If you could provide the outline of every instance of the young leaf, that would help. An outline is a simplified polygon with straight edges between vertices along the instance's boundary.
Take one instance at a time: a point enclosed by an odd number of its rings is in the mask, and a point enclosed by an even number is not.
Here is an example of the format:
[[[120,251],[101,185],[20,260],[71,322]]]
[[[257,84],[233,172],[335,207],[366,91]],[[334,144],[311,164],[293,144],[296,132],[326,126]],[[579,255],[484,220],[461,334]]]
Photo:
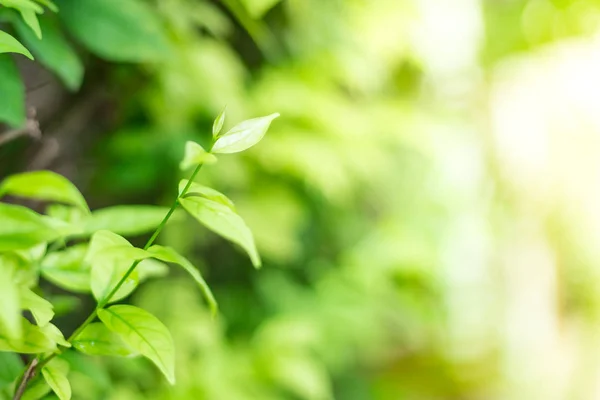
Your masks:
[[[41,330],[47,338],[53,341],[57,344],[64,347],[71,347],[71,345],[64,337],[60,329],[51,323],[48,324],[41,328]]]
[[[56,342],[47,336],[41,328],[32,324],[27,319],[23,318],[21,320],[23,336],[19,339],[11,340],[0,331],[0,351],[8,351],[26,354],[32,354],[50,352],[54,351],[56,348]]]
[[[180,162],[180,169],[184,170],[191,167],[195,167],[200,164],[212,164],[216,162],[217,158],[212,154],[208,153],[198,144],[192,141],[188,141],[186,142],[184,159]]]
[[[60,233],[51,225],[49,220],[43,216],[27,208],[22,206],[0,203],[0,252],[6,251],[28,249],[33,247],[41,243],[50,241],[59,237]]]
[[[91,290],[90,285],[91,273],[89,264],[83,261],[88,249],[88,244],[79,244],[62,251],[50,253],[42,260],[40,271],[43,277],[57,286],[70,291],[82,293],[89,293]]]
[[[83,210],[90,211],[85,200],[77,188],[67,179],[60,175],[50,171],[33,171],[12,175],[5,179],[0,186],[0,197],[8,194],[21,197],[32,198],[38,200],[62,202],[78,206]]]
[[[54,12],[58,12],[59,10],[57,6],[50,0],[35,0],[39,3],[45,6],[49,9]]]
[[[84,234],[90,234],[100,230],[108,230],[120,235],[129,236],[137,235],[149,232],[153,230],[157,227],[168,211],[168,208],[155,206],[134,205],[134,206],[124,205],[105,208],[93,211],[91,215],[87,216],[84,221]]]
[[[112,331],[116,333],[130,346],[149,359],[156,364],[171,384],[175,383],[174,365],[175,361],[174,345],[171,335],[167,329],[156,317],[144,310],[133,306],[125,305],[116,305],[106,309],[99,309],[98,314],[101,321]]]
[[[233,202],[223,194],[212,188],[198,184],[193,182],[186,193],[182,198],[195,197],[203,197],[210,200],[220,203],[227,206],[235,211],[235,206]],[[185,179],[180,181],[179,186],[179,192],[180,194],[187,185],[189,181]]]
[[[29,310],[32,314],[38,326],[43,327],[48,324],[53,317],[54,317],[53,306],[50,302],[39,296],[29,289],[22,287],[20,291],[20,297],[22,308]]]
[[[35,12],[30,10],[22,10],[21,13],[22,18],[25,23],[33,32],[38,39],[42,40],[42,33],[40,25],[37,16]]]
[[[243,151],[253,146],[263,138],[272,121],[281,114],[275,113],[268,116],[251,119],[242,122],[235,126],[230,130],[218,138],[213,147],[212,152],[217,153],[235,153]]]
[[[209,305],[211,311],[214,316],[217,312],[218,307],[216,301],[209,287],[198,270],[184,257],[171,248],[158,245],[154,245],[147,250],[154,257],[166,262],[178,264],[191,275],[198,285],[205,298]]]
[[[169,48],[167,38],[162,24],[152,8],[145,1],[137,0],[80,0],[74,1],[60,0],[56,2],[61,10],[58,14],[71,34],[95,54],[110,61],[123,62],[138,62],[159,61],[166,58]]]
[[[32,0],[1,0],[0,3],[1,4],[7,7],[13,8],[19,11],[24,10],[30,10],[36,13],[43,13],[43,8]]]
[[[15,21],[15,26],[19,35],[35,56],[38,61],[56,74],[63,82],[67,88],[73,91],[77,90],[80,86],[83,78],[84,70],[83,64],[74,49],[66,39],[58,25],[54,20],[47,17],[41,16],[39,20],[43,34],[43,40],[41,40],[33,34],[31,30],[20,20]]]
[[[243,220],[236,212],[226,205],[206,198],[198,197],[180,198],[180,204],[197,220],[211,230],[223,237],[241,246],[249,255],[254,266],[258,269],[262,264],[254,240],[252,233]]]
[[[22,334],[21,315],[21,303],[17,285],[14,280],[14,266],[5,258],[0,258],[0,305],[2,305],[2,310],[0,313],[0,334],[12,339],[20,339]]]
[[[73,341],[73,347],[79,351],[86,354],[91,355],[122,356],[130,356],[136,354],[118,335],[110,330],[102,323],[90,323]]]
[[[213,138],[217,138],[222,129],[224,122],[225,118],[225,114],[226,108],[217,116],[213,123],[212,132]]]
[[[21,54],[27,57],[33,61],[33,57],[29,51],[16,39],[12,36],[5,32],[0,30],[0,53],[16,53]]]
[[[23,396],[20,400],[39,400],[44,398],[49,392],[50,394],[51,389],[48,385],[43,378],[35,378],[27,387]]]
[[[6,54],[0,54],[0,93],[3,93],[0,97],[0,122],[4,122],[14,127],[21,126],[25,120],[25,89],[20,77],[19,73],[11,57]],[[4,32],[0,31],[0,53],[3,53],[2,40],[2,36]]]
[[[69,370],[69,366],[67,362],[59,358],[55,358],[42,368],[42,374],[44,379],[58,397],[61,400],[70,400],[71,396],[71,388],[67,376]]]

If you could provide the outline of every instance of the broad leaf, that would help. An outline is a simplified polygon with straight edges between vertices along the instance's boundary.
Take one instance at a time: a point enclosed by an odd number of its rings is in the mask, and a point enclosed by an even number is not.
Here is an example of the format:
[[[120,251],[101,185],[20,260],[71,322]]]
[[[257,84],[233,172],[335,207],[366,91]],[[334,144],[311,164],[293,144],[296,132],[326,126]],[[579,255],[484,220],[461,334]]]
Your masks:
[[[67,376],[69,370],[69,366],[67,362],[59,358],[55,358],[42,368],[42,374],[44,379],[58,397],[61,400],[70,400],[71,396],[71,388]]]
[[[227,132],[219,137],[212,148],[212,152],[217,153],[235,153],[243,151],[253,146],[263,138],[272,121],[280,115],[277,112],[268,116],[251,119],[244,121],[237,125]]]
[[[198,270],[184,257],[182,256],[172,248],[158,245],[154,245],[147,250],[154,257],[166,262],[174,263],[179,265],[191,275],[198,285],[208,303],[213,315],[217,313],[218,305],[209,287]]]
[[[130,356],[136,354],[121,338],[120,336],[110,330],[103,323],[90,323],[73,341],[73,347],[83,353],[90,355],[125,356]]]
[[[58,12],[59,10],[57,6],[50,0],[35,0],[39,3],[45,6],[49,9],[54,12]]]
[[[261,265],[261,261],[251,232],[241,217],[235,213],[236,212],[226,205],[203,197],[188,197],[179,199],[181,205],[195,218],[205,226],[221,236],[241,246],[249,255],[254,266],[258,269]]]
[[[89,293],[91,290],[90,286],[91,272],[89,264],[83,261],[88,249],[88,244],[79,244],[62,251],[50,253],[42,260],[40,270],[43,277],[57,286],[70,291],[84,293]]]
[[[213,123],[212,132],[213,138],[217,138],[223,127],[225,118],[225,113],[226,109],[222,109],[224,110],[217,116]]]
[[[21,126],[25,121],[25,89],[20,77],[19,73],[12,59],[6,54],[0,54],[0,92],[3,96],[0,96],[0,122],[4,122],[14,127]],[[5,33],[0,30],[0,53],[7,52],[5,47],[3,52],[2,38]]]
[[[33,61],[33,57],[31,54],[19,41],[9,34],[5,32],[0,30],[0,53],[16,53],[21,54],[27,57]]]
[[[46,397],[47,394],[50,393],[51,389],[42,377],[34,378],[34,379],[28,386],[21,400],[38,400]]]
[[[40,41],[42,38],[42,33],[39,21],[37,15],[34,11],[28,10],[22,10],[21,15],[24,22],[31,30]]]
[[[21,318],[22,333],[22,338],[13,340],[5,336],[0,331],[0,351],[9,351],[26,354],[32,354],[50,352],[54,351],[56,348],[56,342],[47,336],[43,330],[39,327],[30,323],[26,318]]]
[[[82,62],[73,48],[63,35],[58,25],[54,20],[47,17],[41,16],[39,20],[43,34],[43,40],[41,40],[33,34],[31,30],[22,22],[18,20],[15,25],[20,36],[39,62],[55,73],[63,82],[67,88],[73,91],[79,88],[83,79],[84,69]]]
[[[72,34],[91,51],[101,57],[112,61],[133,62],[160,61],[168,56],[168,44],[163,26],[151,7],[146,2],[139,0],[61,0],[56,2],[61,10],[58,14]]]
[[[0,352],[0,390],[4,389],[7,386],[17,379],[17,378],[22,372],[24,368],[23,363],[18,355],[14,353]]]
[[[1,4],[7,7],[13,8],[19,11],[25,10],[29,10],[33,11],[37,13],[43,13],[43,8],[32,0],[0,0],[0,4]]]
[[[21,307],[30,311],[32,314],[38,326],[43,327],[49,323],[54,316],[53,305],[49,302],[36,294],[28,288],[21,288],[20,293]]]
[[[217,158],[212,154],[206,152],[200,145],[195,142],[191,141],[187,141],[186,144],[184,157],[180,164],[180,169],[184,170],[189,168],[198,166],[200,164],[212,164],[216,162]]]
[[[233,202],[227,197],[223,194],[216,190],[209,187],[198,184],[193,182],[186,193],[183,197],[185,198],[192,197],[203,197],[210,200],[220,203],[227,206],[235,211],[235,206]],[[179,186],[179,192],[180,194],[187,185],[189,181],[185,179],[180,181]]]
[[[64,347],[71,347],[71,345],[64,337],[60,329],[51,323],[48,324],[41,328],[41,330],[47,338],[53,341],[57,344]]]
[[[50,171],[33,171],[12,175],[5,179],[0,186],[0,196],[11,195],[39,200],[61,202],[75,205],[84,210],[90,211],[85,200],[77,188],[67,179],[60,175]]]
[[[91,215],[87,216],[84,221],[84,233],[89,234],[101,230],[108,230],[120,235],[131,236],[142,234],[152,231],[158,226],[168,211],[169,208],[153,206],[133,205],[118,206],[110,207],[93,211]]]
[[[41,243],[50,241],[59,237],[62,234],[56,230],[49,219],[25,207],[0,203],[0,237],[0,252],[5,251],[27,249],[31,248]]]
[[[0,260],[0,304],[2,307],[0,314],[0,335],[12,339],[20,339],[22,334],[21,315],[21,303],[18,288],[14,279],[15,269],[13,263],[9,262],[9,258],[3,257]]]
[[[174,365],[175,361],[174,345],[171,335],[165,326],[155,317],[146,311],[137,307],[126,305],[118,305],[105,309],[98,310],[98,315],[102,322],[112,331],[116,333],[130,346],[141,354],[153,361],[166,377],[171,384],[175,383]]]

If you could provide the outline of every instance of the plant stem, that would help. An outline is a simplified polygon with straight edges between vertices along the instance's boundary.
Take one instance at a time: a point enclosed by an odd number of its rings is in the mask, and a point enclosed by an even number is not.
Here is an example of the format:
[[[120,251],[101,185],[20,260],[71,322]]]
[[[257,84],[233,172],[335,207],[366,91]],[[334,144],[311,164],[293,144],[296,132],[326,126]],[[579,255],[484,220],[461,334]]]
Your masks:
[[[87,318],[71,335],[67,341],[70,343],[97,317],[98,311],[106,306],[142,260],[135,260],[117,284],[113,288],[105,298],[99,302],[95,309]],[[170,218],[177,208],[179,204],[179,199],[187,193],[197,175],[200,171],[203,164],[199,164],[191,175],[185,187],[178,195],[169,210],[145,245],[144,250],[150,248],[165,226]],[[60,348],[58,351],[41,360],[35,358],[28,366],[20,382],[19,387],[12,400],[20,400],[26,388],[28,381],[35,375],[36,371],[42,368],[55,357],[63,352]]]

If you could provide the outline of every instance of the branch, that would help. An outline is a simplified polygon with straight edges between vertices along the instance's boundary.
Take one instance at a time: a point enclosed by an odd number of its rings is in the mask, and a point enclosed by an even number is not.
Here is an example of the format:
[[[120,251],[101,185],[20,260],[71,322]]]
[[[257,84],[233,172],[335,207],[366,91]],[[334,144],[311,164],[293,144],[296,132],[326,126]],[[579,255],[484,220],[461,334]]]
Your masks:
[[[22,397],[27,387],[28,382],[35,376],[35,367],[37,366],[38,362],[37,358],[34,358],[28,366],[22,378],[18,388],[14,395],[13,400],[20,400]]]

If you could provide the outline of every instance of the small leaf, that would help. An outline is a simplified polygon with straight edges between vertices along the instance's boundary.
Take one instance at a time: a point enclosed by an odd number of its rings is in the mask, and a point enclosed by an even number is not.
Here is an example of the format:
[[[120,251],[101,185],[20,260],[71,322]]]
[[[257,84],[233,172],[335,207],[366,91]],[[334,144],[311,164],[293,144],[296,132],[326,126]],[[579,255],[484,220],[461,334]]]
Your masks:
[[[219,202],[200,197],[191,197],[189,198],[181,198],[179,201],[186,211],[201,223],[214,232],[227,239],[241,246],[247,252],[256,268],[261,266],[260,257],[257,250],[252,233],[240,216],[235,213],[231,208]]]
[[[22,10],[21,15],[25,23],[33,32],[38,39],[42,40],[42,33],[40,25],[37,16],[35,12],[30,10]]]
[[[44,12],[43,8],[32,0],[0,0],[0,4],[20,11],[23,10],[30,10],[40,14]]]
[[[21,20],[17,20],[15,26],[21,38],[36,57],[38,61],[52,71],[62,80],[66,87],[72,91],[77,90],[81,85],[83,79],[84,67],[79,57],[71,45],[66,39],[57,23],[54,20],[47,17],[41,16],[39,20],[44,37],[42,41],[32,33],[32,32]]]
[[[281,114],[275,113],[268,116],[251,119],[242,122],[218,138],[213,147],[212,151],[215,153],[235,153],[243,151],[257,144],[264,136],[272,121]]]
[[[63,251],[49,253],[42,261],[40,270],[43,277],[57,286],[70,291],[82,293],[89,293],[91,290],[90,286],[91,272],[89,264],[84,262],[84,258],[88,250],[88,244],[80,244],[70,247]]]
[[[193,182],[186,193],[182,198],[195,197],[202,197],[222,204],[227,206],[235,211],[235,206],[233,202],[227,197],[223,194],[216,190],[209,187],[198,184]],[[180,181],[179,186],[179,192],[180,194],[187,185],[189,181],[185,179]]]
[[[99,309],[98,314],[101,321],[112,331],[118,334],[131,347],[155,363],[171,384],[175,384],[175,376],[174,371],[175,365],[175,357],[173,340],[167,328],[155,317],[146,311],[137,307],[126,305],[116,305],[106,309]]]
[[[118,335],[110,330],[102,323],[90,323],[73,341],[73,347],[79,351],[86,354],[91,355],[122,356],[130,356],[136,354]]]
[[[71,347],[71,345],[64,337],[60,329],[51,323],[48,324],[41,328],[41,330],[46,336],[57,344],[64,347]]]
[[[212,132],[213,138],[217,138],[223,127],[225,118],[225,114],[226,108],[224,108],[222,112],[216,118],[213,123]]]
[[[0,390],[4,389],[7,386],[17,379],[21,372],[23,371],[24,367],[23,363],[18,355],[14,353],[0,352]]]
[[[184,170],[193,167],[195,167],[200,164],[212,164],[216,162],[217,158],[212,154],[208,153],[198,144],[192,141],[188,141],[186,142],[184,159],[180,162],[180,169]]]
[[[38,326],[43,327],[49,323],[54,316],[53,305],[49,302],[36,294],[28,288],[21,288],[20,295],[21,304],[22,308],[29,310],[32,314]]]
[[[71,388],[67,376],[69,370],[69,366],[67,362],[59,358],[55,358],[42,368],[42,374],[44,379],[58,397],[61,400],[70,400],[71,396]]]
[[[40,327],[32,324],[26,319],[22,318],[21,320],[23,336],[19,339],[12,340],[8,338],[0,331],[0,351],[9,351],[26,354],[32,354],[50,352],[56,350],[56,342],[49,338]]]
[[[46,6],[49,9],[54,12],[58,12],[59,10],[57,6],[50,0],[35,0],[39,3]]]
[[[21,54],[27,57],[33,61],[33,57],[29,51],[16,39],[12,36],[5,32],[0,30],[0,53],[16,53]]]
[[[50,171],[33,171],[12,175],[5,179],[0,186],[0,196],[10,195],[46,201],[62,202],[78,206],[83,210],[89,211],[87,204],[80,192],[69,180],[60,175]]]
[[[147,2],[139,0],[79,0],[75,1],[63,0],[56,0],[61,10],[58,15],[74,37],[87,47],[90,51],[107,60],[121,62],[151,62],[165,59],[169,51],[169,46],[166,34],[159,17]]]
[[[210,308],[213,315],[217,314],[218,305],[209,287],[198,270],[184,257],[171,248],[158,245],[154,245],[147,250],[154,257],[166,262],[178,264],[191,275],[196,282],[209,305]]]
[[[105,230],[101,230],[92,235],[89,246],[88,251],[85,257],[85,261],[89,262],[96,257],[107,248],[117,246],[132,246],[126,239],[121,236],[110,231]]]
[[[33,247],[41,243],[50,241],[59,237],[60,233],[52,226],[47,218],[27,208],[22,206],[0,203],[0,236],[0,252],[5,251],[28,249]]]
[[[13,265],[8,259],[4,257],[0,259],[0,304],[2,307],[0,314],[0,334],[11,339],[20,339],[22,334],[21,311],[21,303],[18,288],[14,279],[15,270]]]
[[[21,400],[39,400],[45,397],[51,390],[51,389],[43,378],[34,379],[31,384],[29,384]]]
[[[84,234],[90,234],[102,230],[108,230],[123,236],[132,236],[146,233],[154,230],[160,223],[168,211],[168,208],[163,207],[138,205],[132,206],[128,205],[105,208],[93,211],[91,215],[87,216],[84,221]]]
[[[3,93],[0,97],[0,122],[4,122],[14,127],[20,127],[25,121],[25,89],[18,71],[13,61],[9,55],[5,54],[0,54],[0,93]],[[3,53],[2,46],[2,36],[4,32],[0,31],[0,53]]]

